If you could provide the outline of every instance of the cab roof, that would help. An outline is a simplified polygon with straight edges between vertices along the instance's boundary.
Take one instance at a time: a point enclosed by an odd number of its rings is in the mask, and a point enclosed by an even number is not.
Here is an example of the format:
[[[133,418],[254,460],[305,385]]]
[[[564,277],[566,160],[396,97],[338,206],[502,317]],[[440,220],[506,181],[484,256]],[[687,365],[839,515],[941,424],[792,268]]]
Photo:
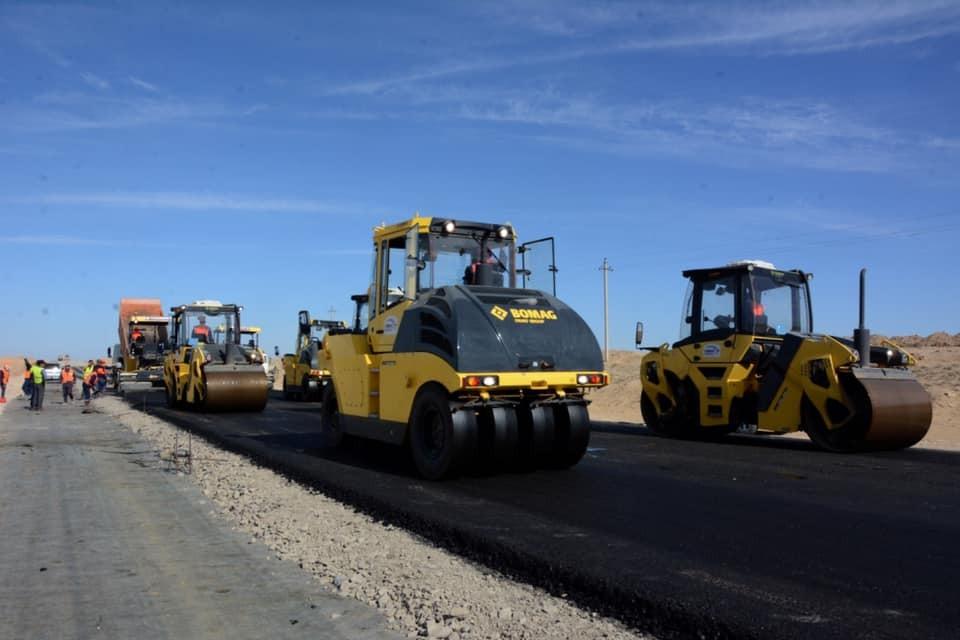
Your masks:
[[[505,227],[509,230],[511,238],[517,236],[513,227],[510,223],[498,224],[472,221],[449,217],[423,217],[417,213],[410,219],[389,225],[385,224],[378,225],[374,230],[374,236],[376,240],[404,233],[413,227],[418,227],[419,233],[443,233],[446,222],[453,222],[456,230],[495,234],[500,228]]]
[[[791,273],[805,279],[806,275],[802,270],[784,270],[778,269],[771,263],[758,260],[743,260],[712,268],[701,268],[682,271],[683,277],[695,280],[699,280],[708,278],[721,277],[725,275],[739,274],[758,271],[776,274]]]

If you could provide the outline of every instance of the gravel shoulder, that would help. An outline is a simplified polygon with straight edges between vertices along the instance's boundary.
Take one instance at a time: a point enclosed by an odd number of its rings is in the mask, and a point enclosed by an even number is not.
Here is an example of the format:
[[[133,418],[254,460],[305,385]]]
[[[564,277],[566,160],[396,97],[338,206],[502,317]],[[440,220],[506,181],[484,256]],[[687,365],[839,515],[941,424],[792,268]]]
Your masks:
[[[450,638],[511,638],[522,639],[599,638],[624,639],[641,637],[614,620],[603,618],[536,588],[516,582],[438,548],[407,531],[381,523],[311,489],[298,484],[237,454],[226,452],[162,420],[136,410],[118,398],[108,397],[100,401],[100,410],[110,414],[168,456],[188,440],[192,449],[193,473],[189,476],[234,527],[271,548],[281,558],[293,561],[339,593],[375,607],[387,617],[389,626],[411,637]]]

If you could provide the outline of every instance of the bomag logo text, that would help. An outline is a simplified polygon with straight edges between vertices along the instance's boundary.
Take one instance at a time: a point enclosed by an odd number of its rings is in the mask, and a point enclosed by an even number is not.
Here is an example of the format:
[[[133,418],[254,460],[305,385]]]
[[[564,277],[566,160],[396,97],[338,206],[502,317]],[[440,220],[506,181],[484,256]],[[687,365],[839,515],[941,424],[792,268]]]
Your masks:
[[[542,324],[547,320],[555,321],[557,318],[556,312],[552,310],[532,309],[514,309],[509,310],[514,322],[520,324]]]

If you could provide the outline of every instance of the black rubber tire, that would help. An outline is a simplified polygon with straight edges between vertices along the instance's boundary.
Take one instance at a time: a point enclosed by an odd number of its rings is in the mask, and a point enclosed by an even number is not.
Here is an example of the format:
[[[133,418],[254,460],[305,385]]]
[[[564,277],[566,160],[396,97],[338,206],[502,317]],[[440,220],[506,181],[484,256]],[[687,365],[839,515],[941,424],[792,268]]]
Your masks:
[[[170,386],[165,383],[164,385],[165,389],[166,403],[168,408],[175,409],[180,408],[180,403],[177,397],[176,390],[171,390]]]
[[[555,435],[555,423],[554,412],[550,406],[531,407],[525,404],[518,407],[517,414],[519,433],[519,457],[518,464],[519,468],[527,470],[534,469],[548,464],[554,447]]]
[[[463,471],[475,456],[477,435],[475,414],[469,410],[453,410],[447,393],[442,388],[430,386],[420,391],[415,400],[408,426],[408,445],[415,465],[421,476],[429,480],[439,480],[456,476]]]
[[[320,427],[320,432],[324,447],[338,447],[342,442],[344,435],[340,424],[341,416],[339,409],[335,390],[333,384],[327,384],[324,390],[322,401]]]
[[[555,434],[554,446],[550,459],[550,465],[554,468],[568,468],[577,464],[585,454],[589,445],[590,435],[590,421],[587,407],[583,404],[566,403],[554,406]]]
[[[646,427],[655,434],[666,436],[671,435],[665,430],[660,417],[652,401],[646,392],[642,392],[641,397],[641,413]]]

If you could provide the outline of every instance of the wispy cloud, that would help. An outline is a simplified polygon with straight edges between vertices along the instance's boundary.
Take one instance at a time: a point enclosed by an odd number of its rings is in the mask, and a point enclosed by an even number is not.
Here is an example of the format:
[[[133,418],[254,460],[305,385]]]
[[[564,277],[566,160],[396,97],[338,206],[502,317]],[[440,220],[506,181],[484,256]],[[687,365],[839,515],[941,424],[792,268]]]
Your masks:
[[[85,83],[94,88],[100,90],[106,90],[110,88],[110,83],[96,75],[89,72],[83,72],[80,77]]]
[[[188,101],[170,97],[126,97],[103,93],[53,92],[40,95],[25,103],[9,102],[0,106],[0,129],[18,133],[42,133],[77,130],[118,129],[149,125],[176,123],[202,124],[208,122],[243,118],[254,114],[261,109],[257,106],[231,106],[210,102]]]
[[[521,0],[510,4],[477,5],[477,10],[508,26],[553,37],[538,40],[525,38],[523,50],[509,51],[499,46],[495,52],[477,53],[465,60],[435,62],[389,75],[346,83],[326,89],[325,93],[332,95],[377,93],[394,87],[473,73],[483,73],[514,67],[557,63],[586,58],[640,52],[686,52],[714,50],[732,54],[749,53],[764,55],[809,55],[907,44],[960,33],[960,4],[954,0],[916,0],[912,2],[873,0],[828,3],[810,2],[787,6],[768,2],[714,3],[607,3],[600,5]]]
[[[293,199],[202,193],[178,192],[102,192],[98,193],[62,193],[10,198],[4,200],[12,203],[51,206],[91,206],[115,208],[130,208],[198,211],[239,211],[273,213],[342,213],[345,209],[332,203],[308,199]]]
[[[133,85],[148,92],[155,93],[159,91],[159,89],[156,85],[134,76],[129,76],[128,81]]]
[[[90,245],[103,246],[111,244],[101,240],[73,236],[59,235],[18,235],[6,236],[0,235],[0,244],[35,245],[58,246],[77,246]]]

